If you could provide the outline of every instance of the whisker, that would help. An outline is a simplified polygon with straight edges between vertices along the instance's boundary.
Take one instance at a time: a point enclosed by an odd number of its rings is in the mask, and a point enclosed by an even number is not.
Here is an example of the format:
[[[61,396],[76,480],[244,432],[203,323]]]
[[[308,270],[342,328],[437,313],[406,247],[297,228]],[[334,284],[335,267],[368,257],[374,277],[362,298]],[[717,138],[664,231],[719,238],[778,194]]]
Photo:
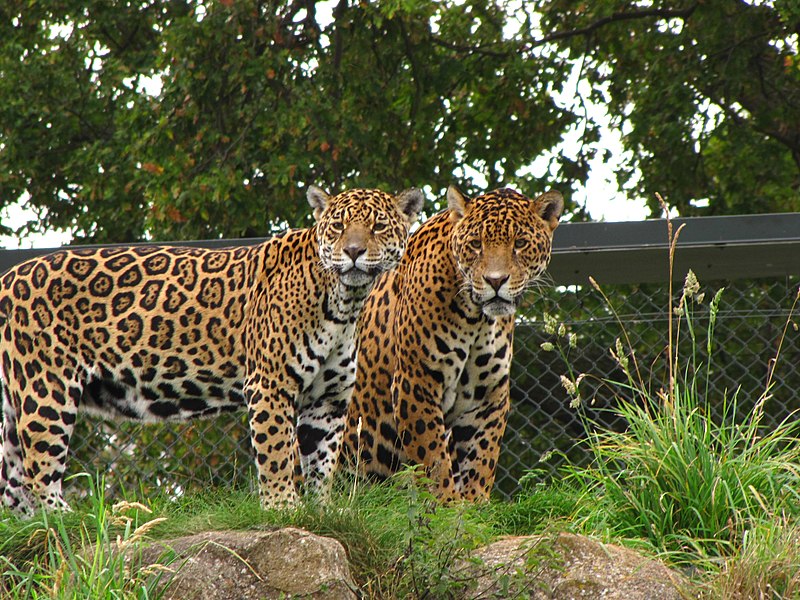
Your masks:
[[[547,281],[537,279],[528,282],[525,287],[524,292],[528,292],[541,295],[547,290],[552,288],[552,283]]]
[[[319,260],[317,264],[324,273],[335,273],[337,270],[335,266],[336,265],[332,265],[326,264],[323,260]]]
[[[540,285],[547,285],[551,287],[555,286],[555,282],[549,271],[544,271],[539,277],[535,278],[535,282]]]
[[[469,282],[465,280],[466,281],[462,281],[461,285],[460,285],[456,295],[460,295],[462,293],[466,292],[469,296],[472,290],[472,286]]]

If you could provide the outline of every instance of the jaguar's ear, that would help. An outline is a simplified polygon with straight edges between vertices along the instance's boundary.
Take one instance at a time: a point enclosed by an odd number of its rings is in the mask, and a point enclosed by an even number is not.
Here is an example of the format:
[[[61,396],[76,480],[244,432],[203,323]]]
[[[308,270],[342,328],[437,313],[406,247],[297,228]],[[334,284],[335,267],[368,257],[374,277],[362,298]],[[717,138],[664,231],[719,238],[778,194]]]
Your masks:
[[[448,207],[451,212],[451,215],[454,221],[458,221],[464,216],[468,209],[469,204],[471,200],[463,195],[454,185],[449,185],[447,192]]]
[[[307,189],[307,199],[309,204],[313,210],[313,215],[315,220],[319,220],[319,219],[328,203],[330,196],[322,189],[314,185],[309,185]]]
[[[412,188],[400,192],[396,197],[395,201],[398,208],[410,224],[413,224],[417,219],[418,214],[424,203],[424,196],[420,190],[416,188]]]
[[[549,226],[551,231],[555,230],[558,225],[559,219],[562,215],[564,206],[562,194],[554,189],[541,195],[534,200],[534,210]]]

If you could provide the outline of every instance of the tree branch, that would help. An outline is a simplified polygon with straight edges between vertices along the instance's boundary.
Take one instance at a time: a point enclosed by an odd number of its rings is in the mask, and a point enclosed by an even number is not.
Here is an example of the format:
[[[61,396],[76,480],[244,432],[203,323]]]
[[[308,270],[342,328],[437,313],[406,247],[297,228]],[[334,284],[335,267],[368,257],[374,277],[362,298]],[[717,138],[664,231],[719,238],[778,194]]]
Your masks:
[[[600,19],[585,27],[561,32],[554,32],[534,41],[528,48],[528,49],[551,42],[556,40],[579,36],[587,35],[609,24],[618,22],[651,18],[668,19],[675,18],[686,19],[694,12],[699,3],[695,2],[685,9],[645,9],[627,12],[618,12],[606,17]]]
[[[423,93],[419,64],[416,58],[411,40],[408,32],[403,21],[399,19],[399,26],[404,45],[405,53],[411,67],[411,73],[415,88],[415,92],[412,98],[412,103],[409,117],[412,127],[409,128],[409,134],[411,134],[419,108]]]
[[[551,33],[536,39],[524,40],[522,44],[508,50],[498,50],[492,49],[505,44],[501,42],[475,46],[455,44],[433,37],[430,41],[436,45],[460,52],[470,53],[502,58],[517,54],[558,40],[581,36],[587,36],[599,29],[612,23],[651,18],[667,19],[676,18],[686,19],[694,12],[699,3],[695,2],[685,9],[646,9],[614,13],[607,17],[602,18],[584,27]]]
[[[347,0],[340,0],[336,7],[334,8],[333,13],[335,28],[333,43],[333,52],[334,50],[333,63],[334,70],[338,73],[340,66],[343,49],[342,22],[341,22],[347,7]]]

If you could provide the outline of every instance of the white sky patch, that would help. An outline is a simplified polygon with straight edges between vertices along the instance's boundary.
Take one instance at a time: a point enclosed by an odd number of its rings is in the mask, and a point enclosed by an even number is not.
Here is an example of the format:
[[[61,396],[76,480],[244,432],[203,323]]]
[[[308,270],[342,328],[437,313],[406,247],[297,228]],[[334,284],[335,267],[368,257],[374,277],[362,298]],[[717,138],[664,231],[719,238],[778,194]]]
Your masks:
[[[589,103],[584,100],[579,109],[586,111],[586,116],[599,125],[601,130],[600,142],[594,144],[597,150],[595,158],[590,161],[589,176],[585,186],[580,186],[571,196],[579,206],[584,206],[593,219],[608,221],[632,221],[645,219],[650,214],[643,199],[629,199],[617,184],[614,172],[621,165],[624,158],[620,131],[611,127],[611,120],[602,106]],[[22,239],[13,236],[0,236],[0,246],[8,248],[43,248],[56,247],[69,242],[71,236],[63,231],[28,236]],[[572,76],[562,91],[554,91],[555,100],[567,110],[574,110],[579,103],[588,96],[587,82],[579,79],[579,70],[577,61]],[[535,34],[540,33],[538,15],[532,13],[528,4],[519,0],[509,4],[510,18],[504,33],[508,38],[513,38],[525,22],[527,12]],[[38,216],[27,204],[27,197],[0,212],[2,223],[17,228],[29,221],[38,220]],[[141,75],[128,79],[125,84],[154,97],[160,96],[164,78],[169,73],[161,73],[150,76]],[[576,157],[582,143],[581,136],[582,122],[568,132],[554,152],[562,152],[569,157]],[[333,12],[338,0],[318,2],[315,8],[317,21],[323,29],[333,23]],[[520,171],[543,179],[548,177],[547,169],[553,153],[547,153]],[[480,173],[465,164],[460,170],[464,177],[472,178],[476,186],[485,188],[487,183]],[[56,24],[51,31],[51,37],[66,39],[74,32],[74,24]],[[200,22],[205,16],[205,6],[197,4],[195,16]],[[94,59],[100,61],[105,48],[95,48]],[[319,43],[324,47],[330,43],[324,33]],[[317,65],[309,64],[303,66],[312,71]],[[528,190],[532,195],[546,190]]]
[[[800,35],[794,33],[783,39],[771,40],[769,43],[781,51],[796,54],[800,51]]]
[[[589,174],[585,185],[579,185],[571,195],[576,204],[586,208],[593,220],[608,221],[637,221],[646,219],[651,213],[642,198],[630,198],[621,190],[616,178],[615,171],[621,168],[624,161],[630,158],[630,153],[623,150],[622,139],[623,131],[613,126],[611,119],[604,107],[587,101],[590,91],[588,81],[579,79],[581,61],[575,61],[569,79],[562,90],[552,92],[556,104],[563,108],[577,113],[584,112],[586,121],[580,121],[564,135],[560,144],[519,171],[520,175],[530,174],[539,179],[558,176],[555,172],[548,173],[548,169],[554,169],[550,159],[561,151],[567,158],[576,159],[583,143],[582,139],[583,129],[587,120],[596,123],[600,130],[600,140],[591,144],[596,151],[595,156],[589,162]]]
[[[135,87],[136,93],[144,93],[152,97],[159,96],[163,87],[163,78],[168,76],[169,70],[151,76],[143,75],[127,78],[122,82],[129,87]]]
[[[0,236],[0,247],[8,249],[35,248],[55,248],[69,243],[71,238],[68,233],[59,231],[46,232],[48,233],[34,235],[23,238],[16,236]],[[27,195],[14,204],[6,207],[0,213],[0,221],[5,225],[10,224],[14,229],[30,221],[39,221],[39,216],[28,204]]]

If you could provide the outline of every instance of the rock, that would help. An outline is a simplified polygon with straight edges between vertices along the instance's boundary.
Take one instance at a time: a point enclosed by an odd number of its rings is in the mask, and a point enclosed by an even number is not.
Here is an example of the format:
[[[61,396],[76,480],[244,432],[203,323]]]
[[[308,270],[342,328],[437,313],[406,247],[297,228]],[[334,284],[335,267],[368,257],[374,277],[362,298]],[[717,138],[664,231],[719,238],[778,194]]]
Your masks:
[[[174,552],[175,559],[169,565],[176,573],[162,575],[160,584],[168,584],[164,598],[170,600],[263,600],[297,598],[320,600],[344,600],[357,598],[345,551],[338,541],[293,528],[287,528],[271,532],[243,531],[209,532],[151,544],[143,549],[137,561],[146,570],[155,563],[164,563],[164,557]]]
[[[604,544],[583,536],[563,533],[556,536],[536,536],[505,538],[475,551],[471,567],[465,564],[461,567],[477,576],[477,587],[469,591],[468,598],[527,597],[536,600],[572,600],[585,599],[622,600],[680,600],[685,597],[679,590],[686,589],[686,583],[682,576],[655,560],[645,557],[633,550],[611,544]]]
[[[268,532],[211,532],[153,543],[143,548],[131,566],[143,572],[153,571],[153,564],[164,563],[164,557],[175,555],[169,566],[176,572],[162,575],[161,586],[169,584],[163,597],[168,600],[261,600],[301,598],[319,600],[348,600],[360,597],[351,575],[345,550],[338,541],[293,528]],[[661,563],[630,549],[563,532],[557,535],[504,538],[475,551],[468,560],[457,564],[451,573],[454,582],[467,583],[468,590],[462,598],[530,598],[534,600],[682,600],[688,587],[684,578]]]

